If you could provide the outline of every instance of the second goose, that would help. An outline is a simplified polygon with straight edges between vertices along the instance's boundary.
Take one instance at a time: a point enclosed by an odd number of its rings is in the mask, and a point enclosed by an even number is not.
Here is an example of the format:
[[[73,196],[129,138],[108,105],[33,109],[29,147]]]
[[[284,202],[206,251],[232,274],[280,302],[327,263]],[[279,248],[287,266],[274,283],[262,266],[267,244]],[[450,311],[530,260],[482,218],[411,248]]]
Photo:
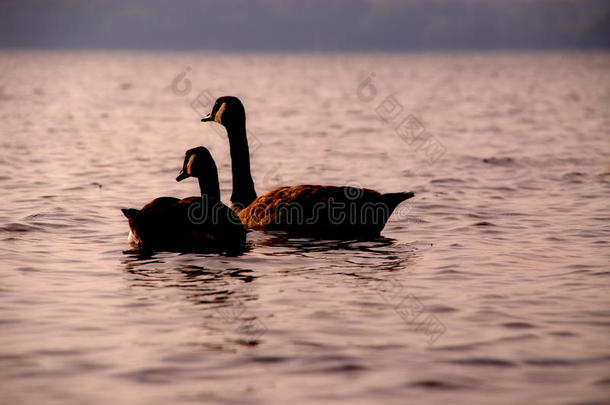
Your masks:
[[[171,251],[202,251],[215,250],[236,251],[240,249],[245,240],[246,231],[235,212],[221,202],[217,169],[214,161],[208,150],[202,146],[186,151],[182,169],[175,181],[181,181],[189,177],[196,177],[199,181],[201,196],[181,199],[170,197],[160,197],[153,200],[141,209],[122,209],[123,214],[128,218],[130,228],[129,241],[133,247],[143,250],[156,251],[162,250]]]

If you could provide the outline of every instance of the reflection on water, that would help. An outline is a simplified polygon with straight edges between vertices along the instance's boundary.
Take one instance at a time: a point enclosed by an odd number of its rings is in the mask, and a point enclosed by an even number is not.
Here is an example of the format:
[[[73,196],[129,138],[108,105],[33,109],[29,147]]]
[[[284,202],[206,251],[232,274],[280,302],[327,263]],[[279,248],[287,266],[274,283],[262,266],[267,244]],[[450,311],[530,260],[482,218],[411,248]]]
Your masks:
[[[128,258],[123,261],[126,278],[132,290],[144,289],[143,297],[151,291],[160,291],[177,290],[187,303],[198,305],[203,322],[201,326],[209,331],[224,330],[223,335],[230,336],[232,331],[240,337],[231,341],[240,344],[257,344],[267,329],[263,321],[248,311],[248,303],[257,300],[256,283],[258,277],[252,269],[234,267],[214,269],[192,264],[179,263],[182,255],[170,256],[139,251],[124,251]],[[410,260],[415,260],[417,249],[415,244],[398,244],[395,239],[380,237],[370,241],[346,240],[291,239],[282,233],[257,233],[258,240],[250,245],[249,250],[264,247],[273,248],[268,252],[261,252],[266,256],[290,256],[317,261],[319,268],[309,267],[305,271],[344,276],[346,283],[374,291],[378,290],[382,299],[403,301],[405,297],[396,296],[397,291],[388,291],[389,285],[393,290],[400,284],[394,280],[386,280],[387,274],[406,269]],[[289,270],[289,272],[298,274],[299,268]],[[332,264],[326,263],[325,256],[332,260]]]
[[[608,263],[610,240],[610,143],[610,57],[604,53],[267,54],[0,52],[1,92],[0,183],[4,191],[0,211],[0,403],[21,404],[193,403],[243,404],[330,403],[336,404],[475,403],[603,403],[610,390]],[[236,255],[129,252],[127,223],[119,208],[140,206],[156,197],[198,195],[197,182],[175,183],[186,150],[201,144],[209,148],[218,165],[223,202],[232,194],[227,137],[212,124],[203,127],[191,104],[198,94],[236,94],[248,110],[253,176],[259,194],[279,185],[310,184],[360,185],[386,192],[413,190],[417,196],[397,208],[379,239],[368,241],[327,241],[285,238],[282,234],[248,233],[246,250]],[[434,159],[393,124],[411,115],[445,150]],[[172,92],[172,81],[188,65],[192,92],[186,96]],[[359,98],[358,85],[374,71],[375,100]],[[388,117],[390,96],[399,113]]]
[[[132,290],[141,289],[148,291],[157,291],[178,290],[186,302],[199,306],[203,327],[212,330],[225,329],[223,325],[228,327],[245,336],[240,340],[252,344],[258,343],[258,337],[264,333],[265,325],[254,316],[248,313],[246,302],[256,300],[256,295],[247,283],[252,283],[257,277],[252,274],[253,270],[236,268],[217,269],[207,268],[191,264],[180,264],[170,269],[164,260],[152,257],[146,258],[136,256],[124,262],[126,277]],[[231,280],[241,283],[235,285]]]

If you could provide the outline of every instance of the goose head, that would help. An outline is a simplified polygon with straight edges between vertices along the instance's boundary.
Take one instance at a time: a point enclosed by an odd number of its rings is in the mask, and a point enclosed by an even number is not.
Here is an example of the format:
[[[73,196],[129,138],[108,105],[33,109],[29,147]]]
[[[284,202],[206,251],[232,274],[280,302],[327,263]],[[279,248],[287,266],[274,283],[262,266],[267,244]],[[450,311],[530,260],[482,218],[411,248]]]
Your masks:
[[[211,112],[200,121],[203,122],[207,122],[214,121],[226,127],[226,128],[238,125],[245,125],[245,110],[242,103],[237,97],[231,96],[223,96],[216,100]]]
[[[213,159],[208,149],[204,147],[200,146],[186,151],[182,169],[179,175],[177,176],[176,181],[181,181],[189,177],[202,178],[206,176],[217,176],[217,168]]]

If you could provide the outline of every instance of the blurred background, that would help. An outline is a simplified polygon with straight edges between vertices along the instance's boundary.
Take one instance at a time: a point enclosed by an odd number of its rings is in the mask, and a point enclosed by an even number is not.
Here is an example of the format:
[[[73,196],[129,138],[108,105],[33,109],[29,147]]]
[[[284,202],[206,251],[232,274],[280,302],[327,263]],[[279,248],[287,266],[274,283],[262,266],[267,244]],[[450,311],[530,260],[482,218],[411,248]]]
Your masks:
[[[606,0],[373,0],[300,0],[210,1],[179,0],[170,2],[155,0],[99,1],[59,0],[5,0],[0,5],[0,47],[128,49],[223,50],[425,50],[596,48],[610,46],[610,3]]]

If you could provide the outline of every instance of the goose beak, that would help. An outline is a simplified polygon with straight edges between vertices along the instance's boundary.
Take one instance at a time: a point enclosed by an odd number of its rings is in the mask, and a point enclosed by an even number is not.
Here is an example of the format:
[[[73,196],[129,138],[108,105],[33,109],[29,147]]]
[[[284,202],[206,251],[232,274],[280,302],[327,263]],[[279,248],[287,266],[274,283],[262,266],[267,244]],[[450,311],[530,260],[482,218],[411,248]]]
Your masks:
[[[179,182],[189,177],[184,171],[181,171],[179,175],[177,176],[176,181]]]
[[[212,113],[209,113],[208,115],[201,119],[201,122],[205,122],[214,121],[214,118],[212,117]]]

